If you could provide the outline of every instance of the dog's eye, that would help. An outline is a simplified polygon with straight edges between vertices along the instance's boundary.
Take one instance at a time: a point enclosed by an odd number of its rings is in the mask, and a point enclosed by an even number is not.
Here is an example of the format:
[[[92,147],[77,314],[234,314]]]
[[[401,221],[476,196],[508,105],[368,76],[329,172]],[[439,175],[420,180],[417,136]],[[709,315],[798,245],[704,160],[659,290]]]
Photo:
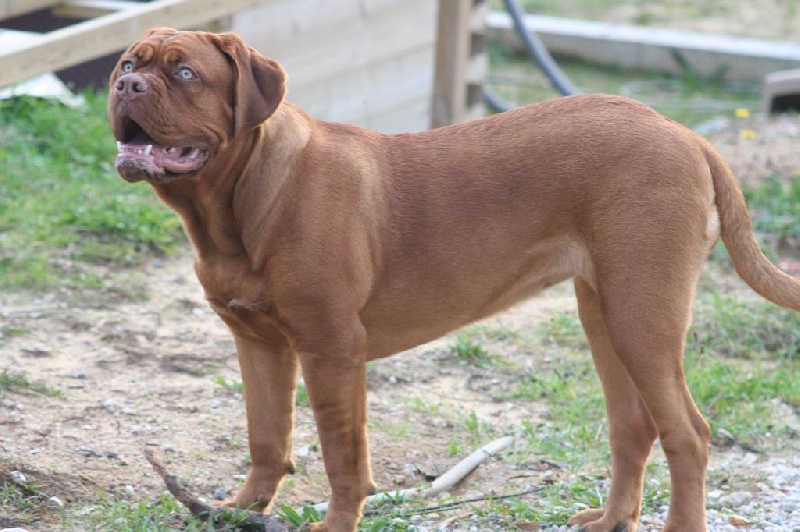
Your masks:
[[[124,73],[129,73],[133,71],[134,67],[133,62],[128,60],[129,61],[124,61],[121,65],[121,71]]]
[[[183,67],[178,70],[178,75],[181,79],[186,80],[190,80],[194,79],[196,75],[195,74],[193,70],[188,67]]]

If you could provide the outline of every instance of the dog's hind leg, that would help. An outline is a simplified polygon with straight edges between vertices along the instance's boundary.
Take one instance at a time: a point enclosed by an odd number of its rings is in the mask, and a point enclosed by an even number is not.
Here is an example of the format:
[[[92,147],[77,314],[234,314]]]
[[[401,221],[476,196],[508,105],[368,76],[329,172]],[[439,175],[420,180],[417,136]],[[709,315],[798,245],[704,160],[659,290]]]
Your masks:
[[[708,460],[709,426],[698,410],[686,385],[683,367],[683,353],[685,337],[690,321],[694,290],[706,251],[702,242],[692,247],[691,235],[685,235],[682,245],[669,245],[676,240],[654,238],[647,246],[630,246],[631,255],[610,257],[597,267],[598,298],[611,347],[628,374],[655,426],[668,462],[671,479],[671,502],[665,530],[669,532],[685,531],[700,532],[706,530],[705,501],[705,474]],[[616,438],[613,443],[621,448],[613,453],[618,460],[628,450],[626,443]],[[611,421],[612,430],[628,420],[621,419]],[[632,419],[635,427],[642,425],[640,414]],[[615,510],[607,505],[606,512],[614,515]],[[619,264],[637,265],[629,268],[619,268]],[[587,530],[608,530],[608,528],[593,528],[587,525]],[[614,401],[617,390],[608,390]]]
[[[635,531],[641,512],[642,489],[646,462],[657,435],[655,426],[633,382],[617,356],[610,342],[599,299],[593,288],[581,278],[576,278],[574,284],[579,306],[579,314],[590,345],[594,362],[603,385],[609,422],[612,459],[612,483],[605,508],[585,510],[577,514],[570,520],[570,524],[583,526],[590,530],[620,530]]]

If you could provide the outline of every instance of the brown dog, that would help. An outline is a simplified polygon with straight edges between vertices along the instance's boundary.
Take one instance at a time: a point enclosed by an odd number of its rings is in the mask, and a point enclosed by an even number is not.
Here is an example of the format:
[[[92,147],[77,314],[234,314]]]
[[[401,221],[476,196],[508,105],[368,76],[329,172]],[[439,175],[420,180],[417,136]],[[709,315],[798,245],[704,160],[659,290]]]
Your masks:
[[[556,283],[573,277],[582,321],[606,395],[612,453],[613,481],[605,508],[580,512],[571,521],[590,531],[635,530],[639,519],[645,461],[657,436],[661,439],[672,478],[672,502],[665,530],[685,532],[705,530],[705,473],[710,429],[693,402],[683,379],[682,356],[696,282],[709,252],[720,232],[740,276],[766,299],[800,311],[800,283],[769,264],[754,239],[745,203],[732,172],[708,142],[641,104],[618,97],[595,95],[562,98],[473,122],[417,134],[385,135],[313,119],[283,98],[286,77],[280,66],[249,48],[236,36],[158,29],[128,49],[112,74],[108,114],[120,147],[116,165],[125,180],[151,182],[159,196],[181,216],[196,253],[196,271],[212,307],[229,326],[237,348],[245,391],[252,469],[233,504],[268,508],[284,475],[293,469],[291,441],[294,395],[299,361],[315,415],[332,493],[328,516],[315,530],[354,530],[366,496],[373,491],[366,430],[365,362],[402,351],[504,309]]]

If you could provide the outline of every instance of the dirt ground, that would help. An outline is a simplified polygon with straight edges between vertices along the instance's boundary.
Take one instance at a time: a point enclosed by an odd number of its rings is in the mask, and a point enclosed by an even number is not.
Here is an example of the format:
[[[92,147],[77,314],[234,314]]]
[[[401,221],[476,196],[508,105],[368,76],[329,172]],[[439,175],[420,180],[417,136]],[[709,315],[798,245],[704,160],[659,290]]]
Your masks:
[[[0,294],[0,322],[5,330],[22,331],[0,338],[0,367],[61,391],[63,400],[36,394],[5,393],[0,401],[0,473],[20,471],[67,505],[94,500],[100,490],[113,499],[140,500],[143,495],[158,496],[164,488],[142,456],[143,448],[154,448],[194,492],[210,499],[218,488],[235,489],[248,468],[243,397],[216,382],[220,376],[228,382],[240,382],[233,345],[222,322],[209,310],[193,272],[190,250],[166,260],[151,260],[122,280],[109,272],[107,286],[92,299],[70,297],[59,292],[36,294]],[[521,375],[459,363],[452,351],[453,336],[371,365],[369,372],[369,410],[375,479],[383,489],[410,487],[443,471],[464,456],[448,452],[455,428],[453,420],[475,411],[488,439],[517,430],[520,420],[535,421],[547,413],[543,402],[512,403],[502,398]],[[755,119],[732,124],[713,139],[746,182],[770,171],[784,177],[800,173],[800,155],[796,148],[800,127],[798,119],[781,118],[774,120]],[[328,491],[310,409],[301,405],[297,411],[295,447],[299,471],[280,494],[279,504],[327,501]],[[495,489],[507,492],[560,476],[558,465],[533,456],[515,462],[489,462],[459,487],[456,496]],[[557,312],[574,310],[574,301],[567,287],[558,287],[538,298],[493,320],[509,328],[533,330]],[[542,348],[522,345],[502,355],[533,371],[542,364]],[[32,530],[60,529],[55,518],[38,522]],[[741,138],[743,127],[756,131],[755,138]],[[715,459],[730,459],[720,450]]]
[[[210,498],[218,488],[234,489],[246,472],[246,430],[242,397],[214,381],[240,382],[234,348],[224,324],[209,310],[193,274],[189,252],[165,261],[151,261],[142,268],[139,288],[148,300],[76,305],[53,294],[3,296],[0,311],[4,327],[29,332],[5,338],[0,347],[1,367],[63,392],[64,400],[36,394],[4,394],[0,404],[0,470],[18,470],[66,503],[88,501],[100,490],[113,499],[160,495],[164,488],[142,456],[143,448],[153,448],[198,495]],[[440,474],[464,456],[449,456],[454,417],[475,411],[482,423],[496,426],[499,434],[518,419],[536,421],[536,407],[497,402],[518,376],[505,381],[495,372],[460,363],[448,347],[453,341],[444,339],[371,366],[368,381],[374,475],[382,489],[410,488],[428,476]],[[301,405],[297,410],[295,448],[299,471],[290,489],[283,489],[279,503],[296,504],[327,501],[328,491],[310,408]],[[575,304],[563,289],[500,319],[510,325],[522,319],[532,325],[547,319],[548,308],[569,309]],[[479,480],[470,479],[483,490],[508,485],[508,471],[485,469]],[[46,529],[45,523],[38,523],[34,530]]]

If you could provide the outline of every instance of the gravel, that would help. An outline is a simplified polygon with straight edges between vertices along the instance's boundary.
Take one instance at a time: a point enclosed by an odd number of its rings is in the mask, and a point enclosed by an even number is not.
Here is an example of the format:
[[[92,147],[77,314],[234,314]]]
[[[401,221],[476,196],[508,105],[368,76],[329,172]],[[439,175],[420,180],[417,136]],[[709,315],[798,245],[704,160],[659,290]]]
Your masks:
[[[800,532],[800,456],[760,456],[740,450],[726,451],[721,460],[713,466],[716,478],[725,477],[727,472],[731,478],[748,480],[735,485],[728,485],[728,480],[723,480],[716,486],[709,482],[707,501],[708,514],[707,519],[709,532]],[[450,532],[461,531],[478,532],[486,529],[469,523],[469,519],[460,519],[453,524],[447,524],[446,517],[439,517],[436,521],[416,515],[407,519],[395,519],[392,524],[410,531],[425,532]],[[657,512],[643,515],[640,524],[639,532],[654,532],[663,529],[668,509],[666,505]],[[576,529],[563,525],[540,524],[538,529],[553,532],[575,532]]]

